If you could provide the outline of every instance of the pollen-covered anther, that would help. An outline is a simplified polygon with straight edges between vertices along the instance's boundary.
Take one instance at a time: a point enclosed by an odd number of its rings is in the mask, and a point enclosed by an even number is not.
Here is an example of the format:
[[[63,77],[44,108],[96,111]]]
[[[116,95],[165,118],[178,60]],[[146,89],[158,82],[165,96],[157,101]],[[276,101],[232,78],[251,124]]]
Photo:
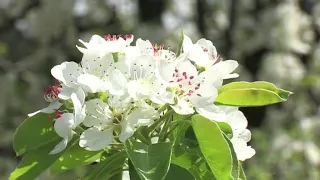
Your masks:
[[[58,98],[58,94],[59,94],[61,90],[61,86],[59,85],[50,85],[46,87],[44,91],[44,99],[49,102],[51,102],[57,99]]]

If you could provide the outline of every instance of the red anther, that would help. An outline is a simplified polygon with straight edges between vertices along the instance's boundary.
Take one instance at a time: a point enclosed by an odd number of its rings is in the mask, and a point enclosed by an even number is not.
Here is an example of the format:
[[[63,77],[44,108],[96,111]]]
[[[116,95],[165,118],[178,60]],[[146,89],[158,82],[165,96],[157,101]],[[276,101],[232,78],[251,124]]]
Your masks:
[[[182,84],[179,84],[179,88],[182,88],[183,87]]]
[[[127,35],[125,35],[125,39],[128,40],[128,39],[132,39],[133,35],[131,34]]]
[[[178,73],[178,69],[175,69],[175,72]]]
[[[179,77],[179,74],[176,74],[175,77]]]
[[[191,96],[191,93],[188,93],[187,96]]]
[[[196,85],[195,90],[198,90],[199,88],[199,86],[197,86]]]
[[[189,90],[189,93],[193,93],[194,91],[193,90]]]
[[[172,81],[169,81],[169,83],[173,83],[175,81],[170,80]]]
[[[192,85],[191,81],[188,81],[188,85]]]
[[[57,118],[63,117],[62,116],[64,112],[62,111],[56,110],[58,109],[54,109],[54,112]]]
[[[195,94],[200,97],[202,96],[200,94]]]
[[[175,77],[175,73],[173,73],[172,77]]]
[[[179,82],[183,80],[182,78],[181,78],[176,81]]]
[[[59,85],[48,85],[44,90],[44,97],[46,101],[51,102],[56,99],[57,99],[58,95],[59,94],[61,90],[61,86]]]
[[[190,76],[189,79],[193,79],[194,77],[195,76]]]

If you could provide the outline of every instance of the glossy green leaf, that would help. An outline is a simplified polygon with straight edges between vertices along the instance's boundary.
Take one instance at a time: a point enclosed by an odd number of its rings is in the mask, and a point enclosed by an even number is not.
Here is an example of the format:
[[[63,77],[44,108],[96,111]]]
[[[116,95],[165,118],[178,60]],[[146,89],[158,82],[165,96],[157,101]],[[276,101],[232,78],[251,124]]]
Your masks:
[[[121,151],[110,156],[104,153],[101,158],[100,162],[97,164],[92,166],[88,172],[83,178],[83,180],[89,180],[106,179],[110,179],[115,175],[122,172],[124,163],[127,156],[125,151]]]
[[[195,178],[185,169],[173,164],[172,165],[171,163],[170,168],[164,180],[176,180],[180,179],[187,180],[195,180]]]
[[[34,179],[37,177],[46,170],[64,153],[62,152],[57,154],[51,155],[49,155],[49,153],[55,146],[59,141],[50,141],[50,143],[43,146],[40,149],[32,151],[29,152],[24,155],[20,163],[16,169],[12,172],[9,179],[12,180],[29,180]]]
[[[184,39],[184,33],[183,29],[181,29],[179,41],[177,51],[176,56],[179,56],[180,55],[182,51],[182,47]]]
[[[216,122],[217,126],[218,125],[222,132],[223,132],[227,135],[232,137],[233,134],[231,126],[227,123],[223,122]]]
[[[142,143],[129,140],[125,142],[126,151],[136,170],[142,180],[162,180],[166,175],[169,169],[170,162],[172,149],[172,143],[160,143],[147,145]]]
[[[201,151],[207,162],[212,172],[217,180],[229,180],[233,179],[231,174],[232,170],[232,159],[230,149],[228,144],[224,137],[223,133],[215,122],[205,118],[199,115],[193,115],[192,118],[192,126],[200,147]]]
[[[247,179],[242,166],[240,162],[239,164],[239,180],[247,180]]]
[[[178,145],[174,146],[173,154],[172,156],[171,163],[176,165],[187,170],[192,174],[195,179],[200,180],[214,180],[215,178],[212,173],[198,147],[190,147],[185,144],[181,143]]]
[[[232,174],[233,178],[237,180],[239,178],[240,174],[240,163],[238,159],[237,158],[236,152],[235,151],[233,147],[233,145],[229,138],[228,139],[227,135],[224,135],[225,138],[228,144],[231,151],[232,159],[233,160],[232,163]]]
[[[217,98],[215,102],[219,104],[244,107],[249,106],[261,106],[273,104],[282,102],[286,101],[292,92],[277,88],[274,84],[266,82],[260,81],[255,82],[235,82],[227,84],[223,86],[219,89],[219,93]]]
[[[60,173],[65,171],[71,169],[84,165],[91,163],[99,159],[102,153],[102,151],[88,151],[81,147],[77,144],[76,144],[73,146],[60,157],[59,158],[51,167],[50,169],[52,173],[57,174],[55,173]]]
[[[49,115],[44,113],[39,113],[25,120],[17,129],[14,135],[13,142],[13,147],[17,155],[21,155],[32,150],[35,150],[42,147],[52,143],[53,142],[59,141],[61,138],[55,133],[52,122],[48,120]]]

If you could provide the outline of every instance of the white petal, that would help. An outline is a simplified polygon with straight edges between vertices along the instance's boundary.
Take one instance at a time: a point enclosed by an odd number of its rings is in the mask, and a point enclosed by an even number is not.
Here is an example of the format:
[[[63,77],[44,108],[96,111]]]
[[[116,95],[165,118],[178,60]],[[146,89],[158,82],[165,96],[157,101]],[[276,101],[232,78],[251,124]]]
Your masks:
[[[104,91],[105,91],[109,88],[108,87],[107,83],[103,81],[96,76],[89,74],[81,74],[77,79],[77,80],[80,85],[86,92],[93,93]]]
[[[33,116],[38,113],[41,112],[49,114],[54,112],[54,110],[58,109],[62,106],[62,102],[61,104],[58,100],[51,102],[48,107],[42,109],[33,113],[28,114],[29,117]]]
[[[231,60],[224,60],[226,61],[222,61],[213,65],[210,70],[219,72],[222,75],[224,79],[235,77],[237,77],[236,73],[231,76],[230,77],[230,73],[232,73],[238,66],[239,65],[237,61]]]
[[[100,130],[96,127],[93,127],[86,130],[81,134],[80,138],[79,145],[87,150],[91,151],[95,151],[103,149],[107,147],[113,140],[113,128],[109,128],[104,130]]]
[[[121,124],[122,127],[121,132],[119,136],[119,140],[123,142],[129,138],[133,135],[136,128],[140,126],[146,126],[151,125],[154,121],[154,119],[156,119],[160,117],[159,113],[152,107],[143,101],[139,101],[141,102],[137,102],[138,108],[139,109],[136,109],[127,116],[127,117]]]
[[[73,93],[71,96],[71,99],[73,103],[74,109],[74,115],[75,119],[74,126],[77,126],[78,125],[84,120],[85,116],[83,109],[82,111],[83,105],[81,101],[84,101],[84,93],[83,94],[81,93],[75,94],[77,93]],[[79,98],[83,98],[83,99],[79,99]]]
[[[74,115],[71,113],[64,113],[60,118],[56,119],[55,124],[54,122],[54,127],[55,131],[59,136],[63,138],[70,137],[72,136],[72,129],[74,125]]]
[[[127,87],[128,85],[128,94],[135,100],[143,99],[148,98],[149,93],[150,95],[150,91],[149,87],[135,80],[131,81],[129,81]]]
[[[243,161],[250,158],[255,154],[255,150],[252,148],[250,147],[252,146],[247,146],[247,144],[243,139],[237,138],[232,138],[231,141],[234,147],[234,149],[237,155],[237,158],[242,161]]]
[[[148,40],[145,41],[140,38],[138,40],[137,38],[136,45],[139,49],[141,52],[141,54],[149,55],[153,55],[153,48],[151,42]]]
[[[59,94],[58,95],[59,98],[65,100],[71,99],[70,98],[72,93],[73,93],[78,89],[76,88],[72,88],[67,86],[63,84],[61,84],[62,86]]]
[[[120,95],[118,96],[124,95],[127,84],[127,80],[125,76],[117,69],[116,69],[112,71],[110,75],[110,86],[109,90],[110,94],[115,95]]]
[[[234,133],[234,137],[235,135],[239,138],[242,139],[247,142],[249,142],[251,139],[251,134],[250,130],[246,129],[242,130],[238,130],[240,131],[236,130],[237,131],[239,132]]]
[[[176,113],[183,115],[193,114],[194,112],[193,106],[188,102],[182,99],[178,99],[178,101],[176,105],[171,105],[171,106]]]
[[[197,65],[205,67],[211,67],[214,62],[214,61],[209,58],[207,53],[203,51],[203,50],[200,45],[195,44],[189,53],[189,59],[197,64]]]
[[[227,117],[226,113],[220,108],[217,106],[213,104],[209,105],[201,107],[196,107],[196,111],[201,115],[211,120],[220,121],[225,121]]]
[[[82,73],[81,69],[77,63],[73,62],[64,62],[60,65],[58,65],[54,66],[51,70],[51,73],[56,79],[60,81],[64,84],[69,87],[76,87],[77,85],[76,80],[78,76]]]
[[[244,130],[247,127],[248,123],[246,118],[242,112],[238,110],[237,111],[229,112],[227,115],[227,117],[226,122],[230,125],[232,129]]]
[[[192,49],[193,45],[192,41],[188,36],[184,35],[183,44],[182,48],[183,46],[183,52],[188,52]]]
[[[82,122],[83,124],[84,125],[88,127],[97,126],[103,126],[107,124],[112,124],[112,119],[111,121],[112,113],[109,108],[109,106],[100,99],[93,99],[88,101],[85,104],[85,111],[86,115],[84,121]]]
[[[54,148],[55,149],[51,150],[49,154],[57,154],[61,152],[67,147],[67,142],[68,144],[69,140],[68,138],[65,138],[57,144]]]

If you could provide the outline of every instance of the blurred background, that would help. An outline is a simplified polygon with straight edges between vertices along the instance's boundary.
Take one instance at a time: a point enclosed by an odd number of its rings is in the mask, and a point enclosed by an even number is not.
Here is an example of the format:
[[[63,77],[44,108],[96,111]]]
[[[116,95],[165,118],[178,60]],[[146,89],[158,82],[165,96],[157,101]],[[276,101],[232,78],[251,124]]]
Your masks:
[[[220,55],[226,59],[238,60],[241,65],[237,70],[240,75],[239,80],[253,81],[262,80],[274,83],[278,86],[294,92],[288,102],[267,107],[247,108],[241,108],[249,120],[249,127],[252,131],[253,137],[251,144],[257,151],[256,155],[251,159],[246,161],[244,166],[249,180],[315,180],[320,179],[320,53],[320,2],[316,0],[200,0],[41,0],[0,0],[0,180],[6,180],[19,161],[12,150],[12,139],[15,128],[25,119],[27,114],[46,106],[47,102],[43,98],[43,89],[54,81],[50,74],[50,69],[55,65],[65,61],[73,61],[80,62],[81,56],[75,46],[80,38],[86,41],[94,34],[131,34],[166,46],[175,49],[178,41],[178,37],[181,29],[195,41],[199,38],[204,37],[212,41],[217,48]],[[67,173],[56,178],[67,177],[72,180],[84,173],[79,169],[74,172]],[[49,179],[48,174],[44,174],[42,179]]]

